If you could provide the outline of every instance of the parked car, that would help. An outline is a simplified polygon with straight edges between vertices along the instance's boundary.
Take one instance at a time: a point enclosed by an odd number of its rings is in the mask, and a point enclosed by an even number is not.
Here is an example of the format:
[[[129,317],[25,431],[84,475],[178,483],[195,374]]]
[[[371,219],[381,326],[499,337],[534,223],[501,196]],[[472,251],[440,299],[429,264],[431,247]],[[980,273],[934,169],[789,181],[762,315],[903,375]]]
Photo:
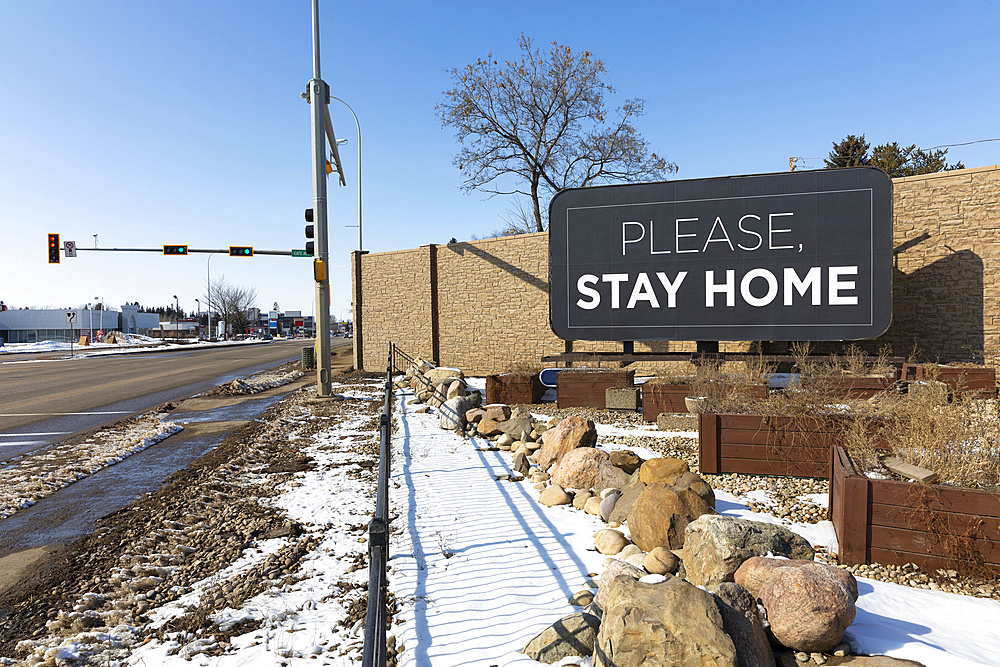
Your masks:
[[[262,340],[270,341],[273,340],[273,336],[270,334],[263,334],[265,335],[261,336]]]

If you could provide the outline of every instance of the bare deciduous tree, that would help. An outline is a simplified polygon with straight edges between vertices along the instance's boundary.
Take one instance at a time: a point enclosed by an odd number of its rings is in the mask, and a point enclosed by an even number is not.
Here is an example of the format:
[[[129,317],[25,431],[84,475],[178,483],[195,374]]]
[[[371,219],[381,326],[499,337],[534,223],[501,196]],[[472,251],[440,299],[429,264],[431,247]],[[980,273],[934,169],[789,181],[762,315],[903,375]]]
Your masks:
[[[479,189],[492,195],[522,194],[530,199],[535,230],[544,231],[541,200],[561,189],[603,183],[662,179],[678,167],[652,152],[631,121],[644,112],[644,99],[626,99],[611,122],[607,122],[604,95],[615,91],[605,80],[605,65],[588,51],[577,54],[554,42],[546,54],[533,47],[532,40],[522,34],[519,44],[522,54],[520,61],[497,62],[491,54],[464,68],[450,70],[455,85],[435,108],[443,126],[454,127],[462,147],[454,162],[464,175],[463,190]],[[506,187],[505,176],[514,176],[517,182]]]
[[[256,303],[258,296],[254,287],[243,287],[227,283],[224,278],[211,282],[209,293],[205,295],[205,299],[210,309],[218,314],[227,324],[227,331],[244,332],[250,323],[250,310],[256,307]]]

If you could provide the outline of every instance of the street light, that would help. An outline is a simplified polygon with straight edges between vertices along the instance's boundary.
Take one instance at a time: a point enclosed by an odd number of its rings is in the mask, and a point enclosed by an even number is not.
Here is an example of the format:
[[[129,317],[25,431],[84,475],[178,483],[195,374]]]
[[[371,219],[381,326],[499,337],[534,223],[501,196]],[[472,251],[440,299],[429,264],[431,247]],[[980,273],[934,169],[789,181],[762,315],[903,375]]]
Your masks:
[[[358,175],[357,179],[358,183],[358,251],[362,250],[362,154],[362,144],[360,123],[352,107],[343,100],[335,96],[330,95],[330,99],[336,100],[342,103],[351,113],[356,123],[358,136]]]

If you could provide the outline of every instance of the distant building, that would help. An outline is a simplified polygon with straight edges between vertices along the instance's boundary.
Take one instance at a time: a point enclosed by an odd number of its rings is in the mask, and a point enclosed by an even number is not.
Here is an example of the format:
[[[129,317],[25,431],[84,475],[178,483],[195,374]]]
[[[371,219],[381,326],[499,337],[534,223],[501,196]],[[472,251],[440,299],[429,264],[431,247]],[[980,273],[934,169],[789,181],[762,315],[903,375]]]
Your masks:
[[[0,338],[9,343],[30,343],[44,341],[68,342],[78,340],[82,334],[93,339],[96,332],[101,331],[106,332],[114,330],[143,335],[151,335],[159,329],[159,315],[155,313],[139,313],[137,306],[121,306],[121,311],[113,311],[81,308],[5,310],[0,312]],[[72,322],[67,314],[72,314]]]

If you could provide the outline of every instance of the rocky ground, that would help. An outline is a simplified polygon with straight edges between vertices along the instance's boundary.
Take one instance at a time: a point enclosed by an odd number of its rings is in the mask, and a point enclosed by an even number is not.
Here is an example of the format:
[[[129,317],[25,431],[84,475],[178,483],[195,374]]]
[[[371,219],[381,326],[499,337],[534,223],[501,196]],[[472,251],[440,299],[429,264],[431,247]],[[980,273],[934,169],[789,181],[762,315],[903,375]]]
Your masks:
[[[160,490],[103,519],[97,532],[50,555],[33,578],[0,593],[0,663],[25,665],[100,664],[118,665],[138,651],[157,649],[164,655],[208,658],[223,654],[237,637],[266,646],[281,644],[278,655],[304,657],[300,648],[285,647],[278,633],[294,631],[296,619],[325,614],[332,628],[309,649],[321,665],[360,657],[360,632],[366,601],[366,512],[373,496],[377,448],[378,376],[353,373],[337,377],[340,400],[317,402],[310,387],[293,393],[258,420],[231,434],[212,452],[169,479]],[[749,505],[798,523],[825,520],[825,508],[811,501],[809,494],[826,494],[825,481],[738,475],[707,476],[711,485],[746,499]],[[357,508],[348,507],[332,520],[294,518],[274,500],[295,486],[296,474],[330,473],[360,489]],[[960,576],[953,572],[924,572],[915,567],[858,566],[850,568],[856,575],[911,586],[1000,599],[996,582]],[[641,447],[683,459],[697,469],[697,438],[605,435],[599,441]],[[633,427],[644,423],[638,414],[585,409],[557,410],[554,405],[531,405],[531,412],[555,416],[580,415],[604,424]],[[693,415],[677,415],[670,430],[697,431]],[[326,576],[321,595],[302,595],[319,576]],[[232,614],[257,599],[262,613]],[[288,607],[280,611],[266,604],[268,594]],[[835,555],[821,554],[823,560],[836,564]]]
[[[741,498],[752,510],[772,514],[789,522],[810,523],[826,520],[826,506],[812,501],[828,494],[828,481],[814,479],[735,474],[704,475],[712,488],[727,491]],[[857,576],[913,587],[1000,600],[1000,585],[995,578],[966,576],[951,570],[924,571],[914,564],[899,566],[873,564],[843,566]],[[672,415],[667,424],[671,431],[691,431],[693,436],[666,438],[637,435],[600,437],[599,442],[646,448],[668,456],[685,460],[693,471],[698,471],[697,417],[689,414]],[[649,424],[637,413],[585,408],[556,409],[554,404],[528,406],[532,412],[554,416],[573,414],[591,419],[597,423],[631,427]],[[836,554],[828,554],[820,551],[817,558],[828,563],[838,565]]]
[[[38,576],[0,593],[0,655],[4,664],[48,665],[67,664],[116,664],[146,644],[159,644],[167,654],[212,656],[225,652],[231,638],[258,629],[262,644],[273,640],[267,626],[278,624],[274,618],[249,616],[218,625],[220,611],[243,608],[245,602],[263,593],[293,590],[311,575],[307,563],[332,548],[330,539],[355,546],[339,556],[343,578],[321,602],[338,604],[341,637],[315,646],[315,657],[327,659],[357,653],[361,646],[356,630],[365,608],[366,588],[357,578],[365,566],[365,519],[360,516],[349,526],[316,526],[293,520],[271,500],[286,491],[294,474],[314,469],[321,458],[323,468],[362,482],[358,489],[370,489],[371,497],[358,499],[367,506],[374,493],[374,467],[377,461],[377,417],[380,401],[351,398],[353,394],[372,391],[372,380],[362,373],[338,377],[342,400],[315,402],[314,391],[300,390],[275,406],[265,416],[230,435],[209,454],[170,478],[160,490],[103,519],[96,533],[53,554],[41,568]],[[355,436],[340,436],[308,454],[301,445],[347,424],[353,425]]]

